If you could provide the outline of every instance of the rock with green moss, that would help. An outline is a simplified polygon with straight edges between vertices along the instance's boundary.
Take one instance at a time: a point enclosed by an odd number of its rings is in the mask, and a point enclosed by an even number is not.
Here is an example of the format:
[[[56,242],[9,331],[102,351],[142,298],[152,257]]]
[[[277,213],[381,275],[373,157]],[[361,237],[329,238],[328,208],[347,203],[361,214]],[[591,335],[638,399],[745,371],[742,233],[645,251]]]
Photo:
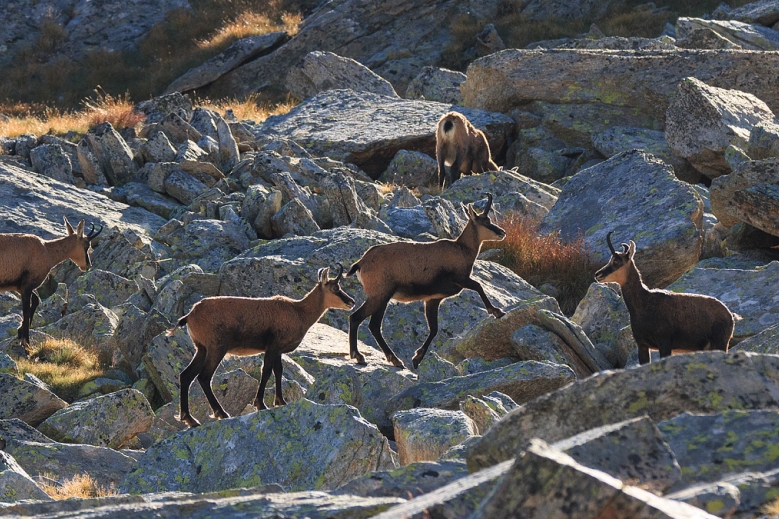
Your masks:
[[[429,155],[421,152],[401,149],[395,155],[390,162],[387,168],[381,175],[378,180],[383,183],[411,187],[411,188],[435,184],[438,178],[438,168],[436,160]]]
[[[99,377],[88,382],[81,387],[78,392],[78,398],[83,399],[90,396],[105,395],[130,387],[131,383],[125,380],[107,377]]]
[[[592,371],[568,346],[556,333],[536,324],[527,324],[517,329],[511,337],[511,342],[514,347],[517,358],[524,361],[529,360],[566,365],[572,369],[579,379],[590,375]]]
[[[666,123],[666,141],[675,154],[686,159],[697,169],[709,178],[715,178],[721,175],[730,173],[731,167],[725,159],[725,151],[731,144],[743,148],[747,145],[752,127],[761,122],[775,122],[774,114],[763,100],[742,90],[731,90],[710,86],[699,79],[688,77],[679,82],[677,94],[668,108]]]
[[[51,499],[33,480],[27,473],[14,459],[10,454],[0,451],[0,502],[13,502],[23,500],[31,500],[50,501]]]
[[[719,414],[709,415],[696,415],[685,413],[666,421],[657,423],[663,438],[673,451],[681,469],[681,480],[673,488],[677,491],[696,483],[715,482],[728,476],[748,471],[753,472],[769,471],[777,468],[777,460],[779,449],[779,413],[775,410],[731,410]]]
[[[671,357],[635,369],[603,372],[538,398],[512,411],[496,424],[468,452],[468,462],[471,469],[492,465],[515,456],[527,446],[531,438],[541,438],[552,443],[594,428],[646,415],[656,422],[669,419],[681,413],[716,413],[731,409],[760,410],[776,410],[779,404],[772,395],[779,391],[779,379],[775,374],[779,361],[776,356],[741,353],[705,352]],[[557,420],[562,415],[566,420]]]
[[[106,395],[76,402],[55,413],[37,427],[42,433],[58,442],[69,443],[78,443],[99,446],[104,446],[117,449],[138,434],[149,430],[154,416],[151,406],[141,392],[133,389],[124,389]]]
[[[679,17],[676,22],[677,36],[681,38],[686,37],[689,32],[702,29],[709,29],[746,50],[765,51],[772,51],[779,50],[779,32],[757,24],[746,23],[736,20],[718,20],[684,17]]]
[[[415,498],[433,491],[469,475],[465,463],[458,461],[446,461],[440,462],[426,461],[424,462],[415,462],[391,471],[373,472],[353,480],[333,492],[337,495],[351,495],[365,497],[388,497]]]
[[[729,213],[733,216],[763,232],[776,236],[779,232],[776,228],[779,224],[779,184],[760,184],[742,190],[736,191],[728,208]]]
[[[779,323],[779,303],[770,292],[765,291],[765,286],[773,286],[779,276],[779,262],[773,261],[769,264],[753,269],[739,269],[693,268],[688,271],[678,280],[667,288],[674,292],[697,293],[715,297],[724,303],[730,311],[741,316],[735,323],[734,338],[744,338],[759,333],[768,327]]]
[[[162,333],[154,338],[148,347],[147,353],[143,356],[142,361],[148,374],[165,402],[169,402],[178,399],[180,392],[178,379],[179,375],[192,360],[195,353],[195,348],[186,330],[180,328],[171,336]]]
[[[741,508],[741,493],[739,488],[735,485],[729,482],[716,482],[718,483],[696,485],[681,491],[667,494],[665,497],[694,506],[718,517],[731,517],[738,511],[743,511]],[[756,508],[753,512],[757,512]]]
[[[114,345],[113,336],[118,323],[118,318],[112,311],[96,301],[85,305],[82,309],[66,315],[61,319],[50,325],[44,327],[39,330],[57,338],[70,339],[79,343],[92,345],[98,348],[108,350]]]
[[[22,380],[13,375],[5,373],[0,373],[0,419],[17,418],[34,427],[38,425],[57,411],[66,407],[67,403],[51,392],[49,388],[36,379]]]
[[[229,221],[205,220],[194,220],[189,223],[167,235],[164,242],[171,248],[172,264],[167,266],[169,272],[176,267],[188,264],[197,264],[206,272],[217,272],[223,263],[231,259],[241,253],[249,247],[249,239],[239,224]]]
[[[19,464],[32,477],[42,476],[53,477],[60,483],[78,476],[88,475],[105,487],[116,486],[130,471],[135,463],[133,458],[107,447],[101,447],[82,444],[68,444],[53,442],[45,443],[17,440],[13,440],[6,443],[5,451],[14,457]]]
[[[534,439],[525,453],[519,457],[488,498],[484,500],[471,517],[481,519],[498,519],[520,517],[531,519],[541,519],[564,514],[557,511],[576,510],[575,517],[592,518],[609,516],[625,517],[710,519],[712,516],[690,505],[661,497],[635,486],[630,486],[605,473],[578,463],[570,456],[539,439]]]
[[[440,357],[435,351],[426,353],[425,361],[420,364],[417,370],[418,381],[435,382],[456,376],[462,375],[455,365],[451,362]]]
[[[468,395],[459,405],[461,411],[467,416],[472,419],[476,427],[476,432],[480,435],[485,433],[492,425],[500,419],[501,415],[484,399]],[[503,414],[506,414],[505,408]]]
[[[31,441],[41,443],[48,443],[54,441],[41,433],[36,429],[16,417],[11,419],[0,419],[0,445],[0,449],[4,448],[4,443],[13,440],[18,440]]]
[[[593,429],[555,443],[553,447],[566,453],[582,465],[602,471],[616,478],[662,495],[681,480],[681,470],[671,450],[653,421],[646,416]]]
[[[450,410],[459,409],[460,404],[469,395],[477,397],[498,391],[511,397],[516,403],[521,404],[571,383],[576,379],[571,369],[563,365],[530,361],[522,361],[500,368],[471,375],[450,378],[437,382],[425,382],[417,384],[393,396],[385,412],[390,416],[396,411],[420,407],[446,409]]]
[[[768,327],[754,335],[745,339],[730,347],[728,351],[743,351],[756,353],[779,354],[779,323]]]
[[[580,302],[571,318],[573,322],[577,323],[592,341],[596,348],[600,351],[613,367],[622,368],[626,366],[630,352],[620,347],[622,343],[618,341],[620,330],[630,324],[630,316],[621,295],[621,291],[618,284],[614,283],[605,284],[592,282],[585,296]]]
[[[12,375],[18,375],[18,369],[16,363],[8,354],[4,353],[0,353],[0,373]]]
[[[277,483],[290,490],[314,489],[329,490],[337,488],[354,478],[373,470],[389,470],[397,465],[387,441],[374,426],[365,421],[354,407],[343,405],[320,405],[304,399],[289,405],[207,424],[178,434],[150,447],[121,485],[119,491],[131,493],[170,491],[202,492]]]
[[[408,99],[421,99],[446,103],[453,105],[463,105],[462,96],[459,89],[459,85],[466,80],[466,76],[464,73],[430,66],[425,66],[417,76],[409,83],[404,97]]]
[[[221,283],[219,295],[266,297],[278,294],[300,299],[315,286],[318,269],[328,265],[334,269],[339,262],[347,268],[361,257],[370,246],[398,241],[396,237],[373,231],[343,227],[319,232],[311,236],[282,239],[261,244],[225,264],[220,271]],[[383,333],[389,344],[400,358],[408,362],[429,333],[421,302],[407,304],[390,304],[383,322]],[[494,263],[476,260],[472,277],[478,280],[494,305],[505,310],[509,309],[528,299],[539,297],[541,293],[508,269]],[[439,314],[439,332],[431,346],[432,351],[438,350],[445,341],[485,319],[491,320],[479,296],[474,291],[464,290],[460,295],[446,300],[441,306]],[[348,327],[348,313],[330,309],[320,321],[345,331]],[[364,297],[361,283],[354,276],[344,280],[340,285],[361,304]],[[368,330],[367,319],[358,334],[359,339],[371,344],[375,344]],[[348,342],[342,345],[342,352],[348,353]]]
[[[322,91],[337,89],[350,89],[356,92],[370,92],[389,97],[399,98],[391,84],[364,65],[352,59],[343,57],[331,52],[313,51],[305,55],[301,63],[296,67],[291,69],[286,79],[285,85],[291,94],[300,99],[306,99],[313,96]]]
[[[450,448],[477,434],[475,423],[461,411],[449,411],[440,409],[420,408],[398,411],[392,415],[394,433],[401,465],[405,465],[417,461],[435,461],[445,453]]]
[[[605,240],[607,234],[614,230],[613,243],[633,241],[637,244],[636,262],[646,284],[652,287],[664,287],[675,280],[698,261],[702,245],[703,203],[692,187],[676,178],[671,167],[653,156],[642,151],[634,150],[618,154],[606,161],[581,171],[565,185],[557,202],[543,222],[541,228],[543,232],[560,231],[563,240],[573,241],[581,236],[594,261],[606,265],[611,255]]]
[[[137,286],[135,282],[111,272],[99,269],[90,269],[88,272],[81,276],[73,283],[68,288],[68,293],[70,297],[82,294],[93,294],[99,303],[108,308],[122,304],[137,290]]]
[[[779,157],[779,123],[760,122],[752,128],[747,145],[746,150],[747,154],[753,159],[758,160],[773,157]]]

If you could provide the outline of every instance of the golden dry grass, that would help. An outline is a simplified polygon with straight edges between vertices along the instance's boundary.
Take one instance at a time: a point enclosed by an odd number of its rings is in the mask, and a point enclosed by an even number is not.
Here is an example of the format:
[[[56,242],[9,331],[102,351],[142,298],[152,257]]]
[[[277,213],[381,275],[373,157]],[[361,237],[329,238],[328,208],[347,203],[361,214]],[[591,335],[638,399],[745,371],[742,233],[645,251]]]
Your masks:
[[[79,389],[88,382],[103,375],[107,367],[109,359],[101,358],[101,353],[94,349],[84,347],[71,340],[63,339],[49,339],[30,347],[28,358],[15,358],[20,374],[29,373],[36,376],[52,388],[53,392],[67,402],[72,402],[77,398]]]
[[[251,120],[255,122],[261,122],[271,116],[286,114],[295,106],[295,103],[288,100],[280,103],[269,103],[265,102],[256,94],[251,94],[244,99],[232,98],[227,99],[211,100],[207,98],[200,99],[196,99],[196,105],[213,110],[223,115],[229,108],[238,120]]]
[[[303,17],[298,13],[281,13],[277,20],[273,20],[265,13],[247,11],[231,20],[221,27],[212,35],[198,43],[198,48],[205,50],[222,50],[239,39],[266,34],[279,31],[285,31],[291,36],[297,33],[297,28]]]
[[[564,241],[558,233],[542,234],[538,232],[538,225],[514,213],[509,213],[500,220],[499,225],[506,231],[507,236],[503,241],[490,244],[490,248],[500,249],[502,253],[498,262],[509,268],[535,287],[548,283],[554,286],[559,292],[558,301],[563,312],[567,315],[572,314],[592,283],[594,273],[601,266],[592,262],[590,254],[581,237],[571,242]]]
[[[117,495],[118,491],[112,485],[108,487],[102,486],[93,478],[89,474],[77,475],[60,483],[57,480],[55,475],[47,473],[36,481],[43,491],[56,500],[62,500],[74,498],[90,498],[103,497]]]

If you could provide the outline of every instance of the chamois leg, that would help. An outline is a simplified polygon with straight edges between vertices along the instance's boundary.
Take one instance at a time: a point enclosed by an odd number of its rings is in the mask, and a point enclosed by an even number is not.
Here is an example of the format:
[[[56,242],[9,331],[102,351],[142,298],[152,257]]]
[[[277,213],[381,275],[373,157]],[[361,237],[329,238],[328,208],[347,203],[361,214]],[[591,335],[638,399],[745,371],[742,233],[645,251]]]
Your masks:
[[[349,333],[350,357],[356,360],[357,364],[365,365],[367,364],[363,355],[358,351],[357,344],[357,340],[358,330],[361,324],[367,317],[372,315],[380,308],[386,305],[391,296],[381,297],[370,297],[354,312],[349,316]]]
[[[28,320],[28,340],[29,338],[29,330],[32,326],[32,321],[35,312],[40,302],[40,297],[34,289],[31,294],[30,303],[30,308]]]
[[[283,369],[282,358],[280,354],[273,366],[273,371],[275,379],[276,386],[275,387],[275,398],[274,402],[275,406],[282,406],[287,404],[283,397],[282,388],[282,377]]]
[[[503,311],[495,307],[488,298],[483,288],[479,282],[469,277],[461,282],[456,283],[463,288],[473,290],[477,292],[482,300],[488,312],[496,318],[502,318],[505,314]]]
[[[461,174],[460,171],[463,161],[463,159],[460,152],[458,152],[450,168],[448,176],[448,186],[451,186],[455,181],[459,179]]]
[[[437,334],[438,330],[438,313],[439,307],[442,301],[441,299],[425,300],[425,314],[429,329],[429,334],[423,345],[416,351],[412,361],[414,369],[417,369],[424,357],[430,345]]]
[[[190,427],[196,427],[201,424],[190,415],[188,401],[189,390],[192,383],[197,376],[202,370],[206,360],[206,349],[196,344],[196,352],[191,362],[181,373],[179,377],[180,381],[180,411],[179,420],[185,423]]]
[[[372,314],[369,325],[369,330],[377,342],[384,353],[387,360],[392,365],[401,369],[405,369],[405,366],[388,345],[382,334],[381,329],[383,318],[387,307],[388,301]]]
[[[650,363],[651,358],[650,357],[649,347],[645,344],[638,343],[638,356],[640,365],[644,365]]]
[[[663,358],[670,357],[672,354],[672,346],[670,342],[666,342],[661,344],[660,344],[658,348],[661,359]]]
[[[268,409],[264,402],[264,395],[267,384],[278,358],[280,362],[280,355],[266,351],[263,361],[261,380],[256,399],[255,399],[254,404],[258,411]],[[277,378],[277,384],[281,384],[280,383]]]
[[[445,162],[443,152],[438,152],[438,181],[439,187],[443,188],[445,186],[446,176],[447,175],[445,167]]]
[[[729,347],[729,343],[732,337],[734,328],[734,323],[732,320],[731,322],[723,325],[716,325],[712,331],[712,337],[710,341],[709,349],[723,351],[727,352]]]
[[[206,396],[210,406],[212,408],[214,417],[219,420],[229,418],[229,414],[224,410],[213,392],[211,386],[212,378],[220,363],[224,355],[220,356],[213,355],[211,351],[207,351],[206,360],[203,368],[198,375],[197,378]]]
[[[22,322],[17,331],[18,340],[24,345],[27,346],[30,344],[29,333],[32,315],[32,297],[34,293],[32,290],[25,290],[21,293],[22,303]]]

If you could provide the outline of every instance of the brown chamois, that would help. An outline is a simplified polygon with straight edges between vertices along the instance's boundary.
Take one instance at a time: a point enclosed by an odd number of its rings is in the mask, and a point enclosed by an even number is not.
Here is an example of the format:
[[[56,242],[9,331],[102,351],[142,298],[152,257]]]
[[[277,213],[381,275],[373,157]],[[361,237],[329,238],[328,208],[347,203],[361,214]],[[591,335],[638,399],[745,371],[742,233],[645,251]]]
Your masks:
[[[262,398],[272,370],[275,376],[276,387],[275,406],[286,405],[282,395],[282,354],[289,353],[297,348],[310,328],[330,308],[350,310],[355,302],[339,287],[344,267],[340,266],[339,272],[334,279],[328,279],[329,268],[319,269],[317,285],[299,301],[281,296],[266,298],[224,297],[208,297],[195,304],[187,315],[183,316],[166,335],[172,335],[177,328],[185,326],[197,350],[191,362],[180,374],[181,396],[179,419],[193,428],[201,424],[189,414],[188,394],[191,383],[197,378],[217,419],[229,418],[211,390],[211,380],[222,359],[228,354],[243,356],[265,353],[259,390],[254,404],[258,411],[266,408]]]
[[[468,222],[457,240],[441,239],[431,243],[401,242],[372,246],[350,269],[346,277],[356,274],[364,289],[367,299],[349,318],[350,356],[360,364],[366,364],[364,357],[357,349],[357,334],[360,324],[370,315],[369,329],[390,363],[399,368],[405,367],[386,342],[381,333],[381,325],[389,300],[407,303],[420,300],[424,301],[425,315],[429,329],[429,334],[423,345],[416,351],[412,361],[414,369],[419,366],[438,330],[438,309],[443,299],[459,294],[464,289],[471,289],[479,294],[488,312],[499,319],[505,313],[492,305],[479,282],[471,278],[474,263],[484,241],[499,241],[505,237],[506,232],[491,221],[488,214],[492,205],[492,194],[487,194],[488,200],[485,210],[478,215],[470,203],[466,208]]]
[[[80,221],[75,232],[65,216],[64,221],[68,236],[51,240],[44,240],[37,236],[29,234],[0,234],[0,292],[15,291],[21,295],[22,303],[22,323],[18,330],[18,338],[22,344],[29,345],[29,333],[33,316],[40,302],[37,290],[44,282],[52,268],[70,258],[82,271],[86,271],[91,265],[89,253],[90,241],[102,232],[103,226],[95,233],[93,223],[89,233],[84,235],[84,220]]]
[[[734,329],[734,316],[722,302],[707,295],[678,293],[657,289],[649,289],[643,282],[634,260],[636,246],[632,239],[629,244],[622,243],[623,252],[615,252],[610,239],[612,231],[607,234],[607,243],[612,254],[608,264],[595,273],[595,278],[599,283],[615,282],[620,285],[623,297],[629,312],[633,335],[638,346],[640,364],[650,363],[649,349],[659,350],[661,358],[670,356],[673,350],[689,352],[715,350],[727,351]]]
[[[500,168],[492,161],[489,145],[485,134],[473,126],[464,115],[456,112],[448,112],[438,121],[436,135],[436,158],[438,162],[439,182],[440,186],[450,185],[460,178],[462,174],[469,175],[473,172],[480,173],[487,171],[496,171]],[[445,165],[450,166],[448,175],[445,169]]]

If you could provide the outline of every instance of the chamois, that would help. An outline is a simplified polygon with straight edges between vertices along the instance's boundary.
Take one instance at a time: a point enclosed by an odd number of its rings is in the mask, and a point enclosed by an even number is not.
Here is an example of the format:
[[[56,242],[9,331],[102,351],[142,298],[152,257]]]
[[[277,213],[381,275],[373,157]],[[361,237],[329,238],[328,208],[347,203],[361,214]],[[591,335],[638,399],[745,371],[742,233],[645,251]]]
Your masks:
[[[95,232],[93,223],[88,235],[84,235],[84,220],[80,221],[75,231],[65,216],[64,221],[68,236],[51,240],[44,240],[37,236],[29,234],[0,234],[0,292],[15,291],[21,295],[22,303],[22,323],[17,331],[20,342],[25,345],[30,345],[29,333],[33,316],[40,302],[37,290],[44,282],[52,268],[70,258],[83,272],[91,266],[89,251],[91,240],[102,232],[103,226]]]
[[[480,173],[487,171],[496,171],[500,168],[492,161],[489,145],[485,134],[473,126],[464,115],[456,112],[448,112],[437,122],[436,141],[436,158],[438,162],[439,185],[444,188],[446,183],[451,184],[460,178],[462,174],[469,175],[473,172]],[[448,175],[445,169],[445,165],[451,166]]]
[[[623,252],[616,252],[610,240],[611,230],[606,239],[612,255],[608,264],[594,274],[597,282],[615,282],[619,284],[628,310],[633,334],[638,346],[640,364],[650,363],[649,349],[659,350],[661,358],[671,356],[672,350],[687,351],[721,350],[726,352],[734,330],[734,316],[722,302],[707,295],[678,293],[657,289],[649,289],[643,282],[634,260],[636,245],[631,239],[629,244],[622,243]]]
[[[298,347],[308,330],[330,308],[350,310],[355,302],[339,287],[344,268],[339,264],[339,271],[334,279],[329,279],[329,268],[318,269],[318,284],[305,296],[300,301],[281,296],[265,298],[229,297],[208,297],[195,304],[187,315],[183,316],[174,327],[166,332],[169,337],[177,328],[185,326],[197,350],[191,362],[180,374],[181,399],[179,420],[191,427],[201,425],[190,415],[188,399],[190,385],[197,378],[217,419],[229,418],[211,390],[211,380],[222,359],[229,353],[240,356],[252,355],[264,352],[261,382],[254,404],[258,411],[267,408],[262,399],[272,370],[275,376],[276,387],[275,406],[286,405],[282,395],[282,354],[292,352]]]
[[[443,239],[431,243],[401,242],[372,246],[350,269],[345,277],[356,274],[366,293],[366,301],[350,316],[349,323],[350,356],[360,364],[365,364],[365,357],[357,350],[357,332],[361,323],[370,316],[369,329],[386,356],[387,361],[399,368],[405,367],[386,342],[381,333],[381,325],[389,300],[405,303],[424,300],[425,314],[429,329],[429,334],[423,345],[416,351],[412,361],[414,368],[419,366],[438,330],[438,309],[443,299],[459,294],[464,289],[471,289],[479,294],[488,312],[499,319],[505,313],[492,305],[479,282],[471,278],[474,263],[484,241],[499,241],[505,237],[506,232],[491,221],[488,214],[491,208],[493,197],[487,193],[488,201],[482,214],[477,214],[470,203],[466,208],[468,222],[457,240]]]

